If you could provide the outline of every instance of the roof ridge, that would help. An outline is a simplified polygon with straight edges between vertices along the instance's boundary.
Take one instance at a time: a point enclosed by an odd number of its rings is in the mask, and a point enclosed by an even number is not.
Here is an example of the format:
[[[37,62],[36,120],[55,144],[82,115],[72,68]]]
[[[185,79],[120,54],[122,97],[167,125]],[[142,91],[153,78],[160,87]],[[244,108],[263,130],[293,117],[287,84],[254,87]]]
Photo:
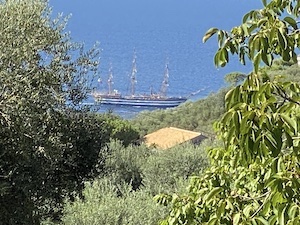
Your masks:
[[[183,131],[190,133],[197,134],[201,135],[203,133],[188,130],[174,127],[169,126],[171,127],[167,127],[174,130]]]

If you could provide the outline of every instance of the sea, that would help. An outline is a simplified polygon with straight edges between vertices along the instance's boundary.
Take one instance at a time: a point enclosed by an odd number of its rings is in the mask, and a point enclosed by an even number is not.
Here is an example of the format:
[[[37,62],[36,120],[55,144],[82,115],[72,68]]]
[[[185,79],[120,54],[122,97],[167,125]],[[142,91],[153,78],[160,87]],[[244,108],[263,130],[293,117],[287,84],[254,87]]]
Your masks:
[[[150,93],[150,89],[159,90],[164,74],[165,63],[169,65],[169,84],[167,96],[189,96],[189,101],[196,101],[203,98],[227,85],[224,81],[224,76],[231,72],[249,73],[253,68],[249,61],[245,66],[241,65],[237,57],[233,56],[227,66],[223,68],[216,68],[213,63],[214,55],[218,48],[217,38],[213,37],[205,43],[201,42],[206,30],[212,27],[228,30],[235,26],[240,25],[244,14],[251,10],[261,8],[262,4],[260,0],[125,0],[89,0],[85,1],[73,0],[49,0],[49,4],[52,8],[54,18],[59,13],[70,17],[66,30],[70,32],[73,41],[84,43],[87,50],[99,42],[100,54],[100,63],[98,71],[98,76],[103,82],[94,84],[100,92],[107,90],[108,68],[112,65],[114,83],[112,87],[125,95],[129,93],[133,54],[136,52],[137,62],[137,74],[136,93]],[[111,111],[125,118],[131,118],[144,110],[151,110],[151,108],[117,107],[109,107],[101,106],[99,112]],[[94,104],[94,98],[88,98],[85,104]]]

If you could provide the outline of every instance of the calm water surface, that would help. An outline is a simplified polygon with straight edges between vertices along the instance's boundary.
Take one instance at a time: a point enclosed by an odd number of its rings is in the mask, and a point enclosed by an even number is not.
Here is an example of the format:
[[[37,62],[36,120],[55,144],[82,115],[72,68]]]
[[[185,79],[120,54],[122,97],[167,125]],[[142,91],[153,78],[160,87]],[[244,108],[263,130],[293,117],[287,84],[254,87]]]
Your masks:
[[[186,96],[201,89],[202,91],[189,99],[194,100],[202,98],[226,85],[224,81],[224,75],[230,72],[237,71],[248,73],[252,68],[250,64],[244,66],[240,65],[237,59],[233,58],[227,67],[217,69],[213,64],[213,56],[218,47],[216,37],[203,44],[202,39],[205,32],[211,27],[216,27],[227,30],[241,23],[242,17],[249,10],[261,7],[261,0],[243,0],[147,0],[89,0],[85,1],[69,0],[50,0],[50,4],[53,8],[54,15],[62,11],[65,15],[72,14],[67,29],[71,31],[71,36],[75,41],[84,42],[89,49],[96,42],[100,42],[101,56],[99,70],[99,76],[103,81],[107,79],[110,62],[113,66],[114,78],[114,88],[118,90],[123,94],[127,94],[129,90],[129,77],[134,48],[136,50],[138,71],[136,93],[149,93],[151,87],[158,91],[162,80],[166,61],[169,61],[170,74],[168,96]],[[130,115],[130,109],[121,108],[119,114],[124,115],[127,111]],[[98,88],[103,90],[107,89],[104,81]],[[133,114],[140,110],[134,109]],[[114,109],[117,113],[119,109]]]

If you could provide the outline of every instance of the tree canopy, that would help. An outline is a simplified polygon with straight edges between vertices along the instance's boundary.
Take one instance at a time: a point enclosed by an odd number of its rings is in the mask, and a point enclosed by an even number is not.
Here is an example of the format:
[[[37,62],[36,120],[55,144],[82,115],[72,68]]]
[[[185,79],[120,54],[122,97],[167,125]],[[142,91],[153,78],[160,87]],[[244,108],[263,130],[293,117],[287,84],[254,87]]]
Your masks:
[[[98,62],[98,51],[95,47],[85,52],[83,44],[72,42],[68,32],[64,31],[67,19],[59,16],[55,19],[51,20],[51,11],[47,1],[39,0],[8,0],[0,2],[0,89],[1,93],[0,98],[0,222],[6,224],[38,224],[42,217],[58,218],[60,209],[65,196],[70,196],[72,192],[79,191],[82,187],[83,180],[91,176],[97,163],[101,147],[109,135],[105,135],[101,121],[82,111],[78,113],[81,107],[79,104],[86,95],[89,77],[96,73]]]

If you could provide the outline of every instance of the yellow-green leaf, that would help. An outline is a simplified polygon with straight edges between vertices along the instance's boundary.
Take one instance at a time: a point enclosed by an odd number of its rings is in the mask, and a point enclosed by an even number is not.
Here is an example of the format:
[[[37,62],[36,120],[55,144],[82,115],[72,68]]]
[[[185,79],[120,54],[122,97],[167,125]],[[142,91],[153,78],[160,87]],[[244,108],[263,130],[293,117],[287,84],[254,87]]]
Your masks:
[[[233,218],[233,225],[238,225],[240,220],[240,213],[238,213],[234,215]]]
[[[219,29],[217,28],[210,28],[205,34],[202,41],[205,43],[208,39],[216,33]]]
[[[210,202],[211,199],[223,190],[223,188],[221,187],[216,187],[214,188],[209,192],[207,196],[206,195],[204,200],[208,202],[206,203]]]

